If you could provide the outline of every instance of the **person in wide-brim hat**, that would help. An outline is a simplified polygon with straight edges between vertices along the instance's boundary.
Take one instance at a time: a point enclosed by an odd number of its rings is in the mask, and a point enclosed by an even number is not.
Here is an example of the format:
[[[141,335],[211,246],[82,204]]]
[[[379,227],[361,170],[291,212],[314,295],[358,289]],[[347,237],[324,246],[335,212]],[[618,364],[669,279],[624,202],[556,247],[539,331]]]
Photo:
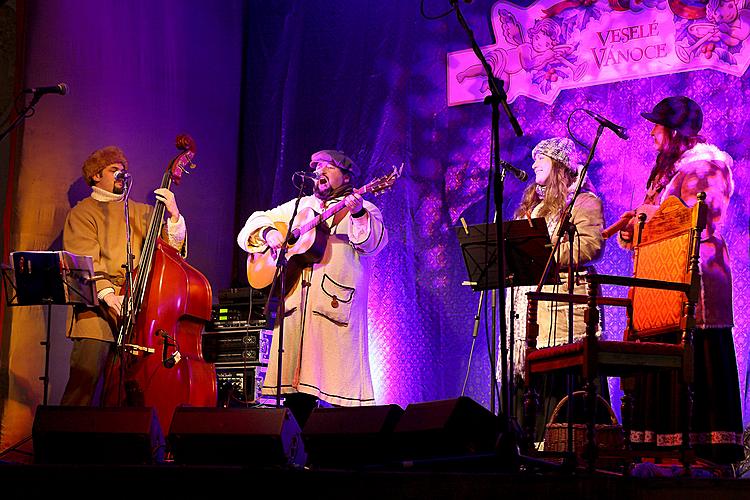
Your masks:
[[[652,214],[668,197],[676,197],[689,207],[695,205],[699,193],[705,192],[708,212],[706,228],[702,236],[700,251],[701,291],[695,314],[696,326],[693,337],[695,379],[693,385],[693,418],[691,422],[691,441],[698,457],[722,464],[731,464],[743,458],[743,428],[740,391],[733,339],[732,280],[728,248],[722,236],[723,216],[727,211],[734,188],[731,156],[699,135],[703,127],[703,112],[700,105],[687,96],[672,96],[660,100],[650,112],[642,112],[641,116],[654,124],[651,131],[657,156],[649,177],[644,203],[638,209],[624,213],[622,219],[630,222],[620,234],[619,241],[626,248],[630,247],[636,213]],[[678,381],[657,374],[652,377],[640,376],[636,378],[635,407],[640,409],[634,416],[630,439],[633,445],[641,449],[661,449],[678,444],[674,436],[681,436],[684,424],[678,416],[685,404]],[[657,337],[658,342],[671,342],[678,337]]]
[[[676,131],[685,136],[694,136],[698,135],[702,128],[703,122],[703,113],[701,107],[693,100],[685,96],[672,96],[664,99],[657,103],[651,112],[642,112],[641,116],[650,121],[656,124],[662,125],[668,129]]]

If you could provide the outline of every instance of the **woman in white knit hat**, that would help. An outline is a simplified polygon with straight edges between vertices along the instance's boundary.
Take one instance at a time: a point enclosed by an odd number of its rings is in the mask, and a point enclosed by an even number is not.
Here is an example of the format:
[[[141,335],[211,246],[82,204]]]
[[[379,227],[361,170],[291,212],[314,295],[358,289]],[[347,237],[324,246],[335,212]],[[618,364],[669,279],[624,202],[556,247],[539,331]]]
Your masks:
[[[540,141],[532,150],[534,181],[524,192],[519,206],[514,215],[516,219],[544,217],[554,246],[556,239],[557,227],[568,204],[573,196],[578,179],[578,163],[573,140],[561,137],[554,137]],[[603,224],[603,213],[602,202],[594,193],[591,184],[585,181],[573,207],[570,221],[575,228],[573,243],[573,269],[576,275],[593,271],[590,265],[601,257],[604,249],[604,241],[601,235]],[[521,403],[526,384],[521,378],[525,363],[527,293],[536,287],[514,287],[506,300],[506,315],[511,322],[509,306],[513,305],[516,315],[514,341],[514,365],[516,413],[520,414],[523,407]],[[559,302],[538,302],[539,335],[536,342],[538,348],[568,343],[568,304]],[[533,383],[542,397],[542,411],[538,413],[537,423],[536,440],[541,439],[544,424],[549,418],[557,403],[567,392],[564,377],[547,376]],[[544,285],[543,292],[567,293],[568,269],[571,243],[565,234],[555,256],[556,268],[551,271],[560,277],[560,285]],[[574,340],[580,340],[585,336],[584,305],[574,305]],[[585,282],[576,280],[574,293],[586,295]],[[598,390],[608,400],[608,389],[605,381]]]

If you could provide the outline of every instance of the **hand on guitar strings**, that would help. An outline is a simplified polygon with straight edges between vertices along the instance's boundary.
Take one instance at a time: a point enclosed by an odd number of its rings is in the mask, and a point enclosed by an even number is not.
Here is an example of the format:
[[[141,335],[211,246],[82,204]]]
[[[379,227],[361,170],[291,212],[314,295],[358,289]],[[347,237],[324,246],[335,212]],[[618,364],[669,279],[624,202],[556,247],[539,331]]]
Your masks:
[[[636,214],[635,210],[628,210],[621,215],[620,219],[628,222],[623,228],[619,230],[621,237],[623,241],[628,242],[632,241],[634,233],[634,223]]]
[[[272,251],[275,254],[278,249],[283,245],[284,241],[284,236],[275,228],[269,228],[265,231],[264,238],[266,243]]]
[[[353,193],[345,197],[344,202],[352,215],[357,213],[363,210],[363,200],[362,196],[356,193]]]
[[[657,205],[643,204],[634,210],[630,210],[625,212],[621,215],[620,220],[627,223],[619,230],[621,239],[625,242],[631,242],[635,233],[635,225],[640,214],[646,214],[646,221],[650,220],[654,213],[660,207]],[[617,228],[621,225],[617,223],[611,227]]]
[[[272,228],[265,234],[265,240],[269,247],[276,250],[280,248],[284,242],[284,238],[280,232],[276,228]]]

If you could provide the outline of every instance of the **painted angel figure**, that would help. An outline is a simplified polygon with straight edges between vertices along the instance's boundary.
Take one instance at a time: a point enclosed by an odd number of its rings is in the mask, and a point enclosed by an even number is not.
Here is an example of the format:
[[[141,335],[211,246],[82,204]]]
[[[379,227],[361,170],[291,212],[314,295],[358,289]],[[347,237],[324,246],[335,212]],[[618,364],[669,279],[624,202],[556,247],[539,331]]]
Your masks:
[[[709,0],[706,6],[706,15],[703,22],[696,22],[690,25],[687,30],[696,41],[691,44],[676,45],[676,54],[683,62],[688,63],[699,52],[703,54],[706,59],[710,59],[715,51],[720,53],[738,46],[750,35],[750,10],[742,7],[742,0]]]
[[[567,72],[556,70],[562,65],[568,67],[571,71],[575,80],[579,80],[586,72],[586,63],[574,64],[575,58],[571,56],[574,50],[574,46],[561,43],[561,30],[558,24],[550,18],[536,19],[533,26],[528,31],[528,41],[524,35],[524,29],[518,22],[513,14],[505,10],[499,10],[498,14],[502,29],[503,36],[510,48],[497,48],[484,53],[492,70],[494,76],[504,81],[505,91],[509,89],[512,76],[522,71],[530,73],[542,74],[548,85],[560,77],[567,78]],[[461,83],[467,78],[484,78],[480,90],[483,94],[490,88],[482,64],[475,64],[456,74],[457,83]]]

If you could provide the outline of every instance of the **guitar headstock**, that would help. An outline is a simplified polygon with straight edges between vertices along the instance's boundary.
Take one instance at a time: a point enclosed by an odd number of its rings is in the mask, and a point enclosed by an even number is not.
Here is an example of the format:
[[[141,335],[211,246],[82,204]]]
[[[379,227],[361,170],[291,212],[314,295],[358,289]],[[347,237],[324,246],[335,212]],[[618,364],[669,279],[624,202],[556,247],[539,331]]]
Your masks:
[[[386,175],[373,179],[359,190],[358,191],[363,194],[369,192],[375,194],[379,194],[389,189],[394,185],[396,180],[400,177],[404,167],[403,162],[400,167],[393,166],[393,171]]]
[[[178,184],[181,179],[183,173],[190,173],[186,167],[193,169],[197,166],[192,161],[195,155],[196,148],[195,143],[192,137],[186,134],[177,135],[176,142],[176,146],[181,152],[173,159],[168,168],[172,181]]]

